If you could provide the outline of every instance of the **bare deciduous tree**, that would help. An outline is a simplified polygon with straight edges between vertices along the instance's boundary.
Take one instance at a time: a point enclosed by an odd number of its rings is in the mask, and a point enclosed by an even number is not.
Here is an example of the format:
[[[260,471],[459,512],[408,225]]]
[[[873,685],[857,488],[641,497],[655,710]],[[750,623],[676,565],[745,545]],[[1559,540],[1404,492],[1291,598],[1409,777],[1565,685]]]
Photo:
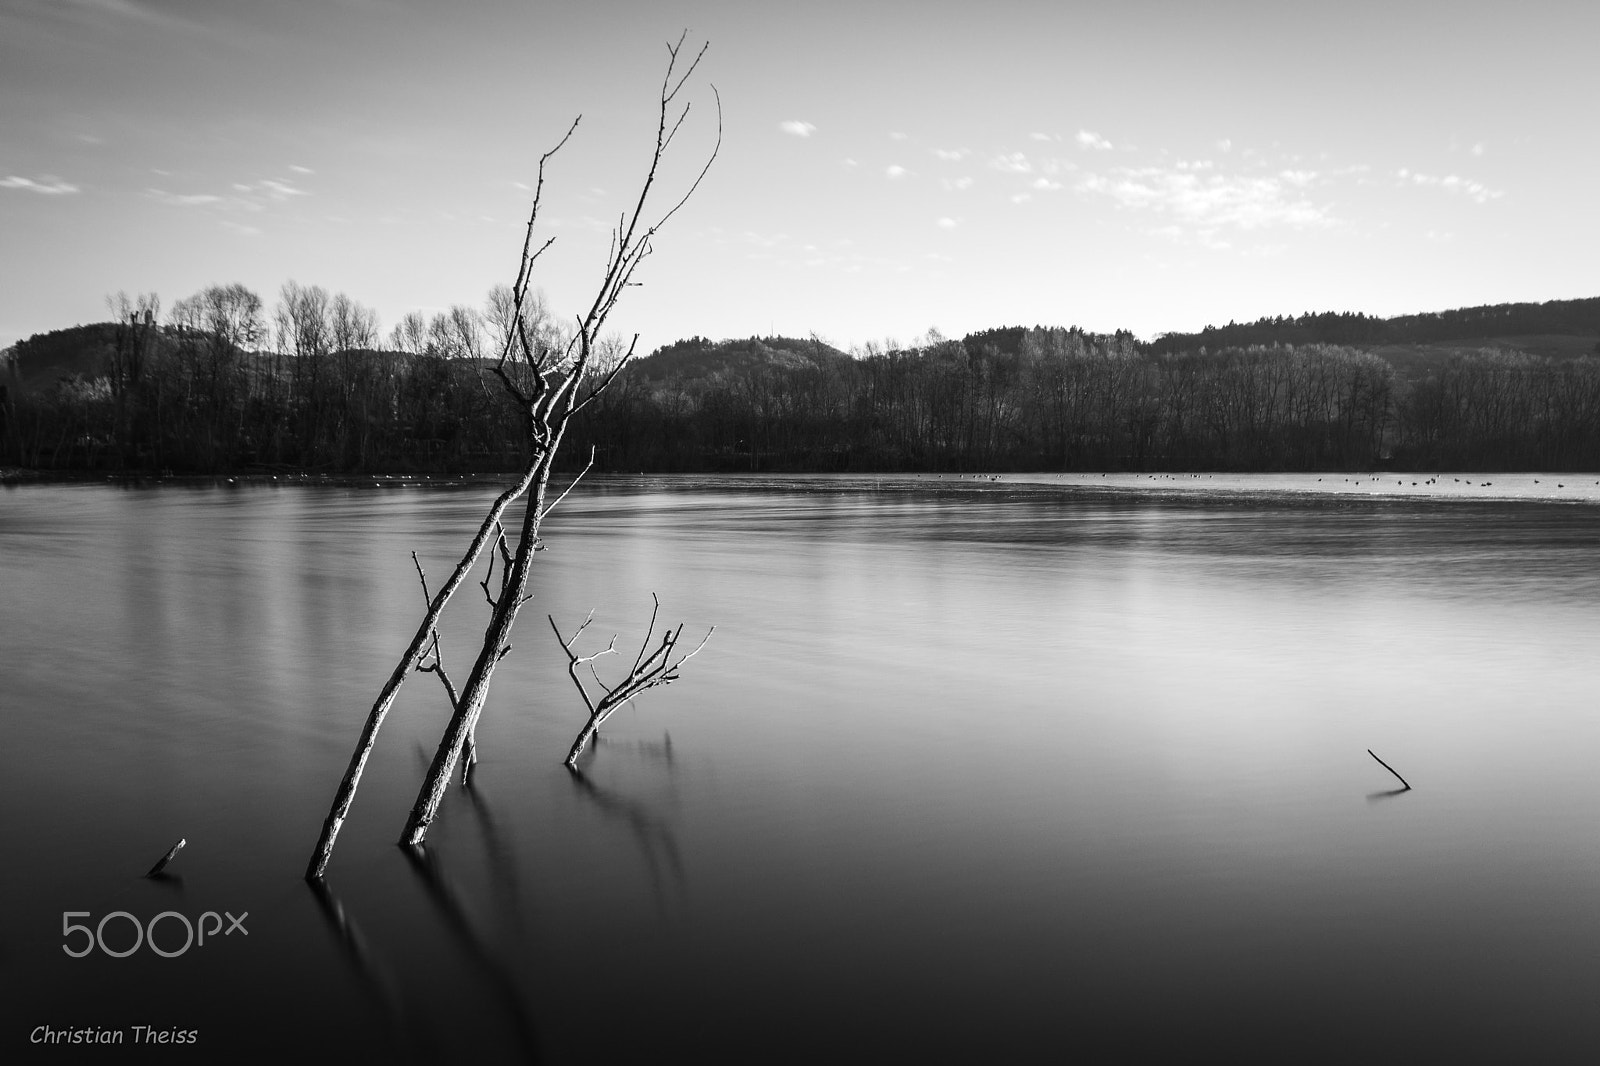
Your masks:
[[[334,349],[340,351],[373,349],[377,346],[379,334],[379,323],[377,312],[341,292],[332,297],[329,307],[330,327],[332,331]]]
[[[482,329],[483,323],[481,314],[474,309],[463,305],[458,304],[450,306],[449,315],[449,328],[448,332],[453,348],[452,354],[458,358],[468,358],[477,360],[482,358],[484,341]]]
[[[606,373],[597,373],[594,362],[607,320],[652,249],[652,239],[698,189],[721,147],[721,111],[718,99],[716,140],[701,168],[679,198],[658,214],[652,199],[661,165],[692,109],[678,98],[706,52],[704,47],[690,59],[681,54],[686,35],[670,46],[659,98],[655,141],[636,202],[619,216],[595,297],[564,346],[555,349],[528,331],[524,313],[529,303],[533,265],[555,238],[534,245],[547,163],[570,140],[582,116],[541,159],[498,359],[491,370],[523,414],[523,429],[530,458],[514,484],[495,499],[467,550],[437,593],[432,596],[425,617],[370,713],[305,874],[309,881],[321,879],[379,729],[405,677],[423,665],[437,647],[439,617],[491,541],[503,562],[497,588],[482,582],[492,612],[482,644],[464,683],[451,699],[452,714],[401,835],[401,845],[420,846],[437,813],[455,766],[474,731],[486,701],[495,666],[510,651],[510,635],[521,607],[528,599],[529,574],[542,521],[567,493],[548,501],[547,486],[570,418],[589,404],[615,379],[636,345]],[[513,543],[501,521],[511,503],[527,494],[528,500]]]
[[[393,328],[390,335],[390,344],[395,349],[409,354],[418,355],[425,351],[428,344],[428,322],[419,310],[406,313]]]

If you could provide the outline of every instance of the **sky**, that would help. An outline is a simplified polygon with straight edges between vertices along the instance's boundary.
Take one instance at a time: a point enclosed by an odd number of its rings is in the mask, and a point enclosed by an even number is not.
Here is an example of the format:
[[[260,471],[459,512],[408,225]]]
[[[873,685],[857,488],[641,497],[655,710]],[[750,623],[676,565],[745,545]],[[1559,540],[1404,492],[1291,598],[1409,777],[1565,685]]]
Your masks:
[[[576,134],[548,164],[539,233],[556,239],[534,278],[557,313],[575,315],[593,300],[612,224],[636,199],[648,162],[669,41],[710,46],[682,98],[691,109],[656,184],[658,212],[689,186],[722,131],[721,150],[697,194],[667,224],[609,324],[648,351],[686,336],[815,335],[841,348],[1008,325],[1057,325],[1151,336],[1273,315],[1336,309],[1385,316],[1482,304],[1600,296],[1600,63],[1600,3],[1138,1],[1111,3],[639,0],[0,0],[0,347],[37,332],[105,319],[108,294],[156,292],[166,306],[211,284],[245,283],[271,307],[286,280],[343,292],[377,310],[385,333],[407,311],[483,305],[490,286],[513,280],[538,159],[581,114]]]

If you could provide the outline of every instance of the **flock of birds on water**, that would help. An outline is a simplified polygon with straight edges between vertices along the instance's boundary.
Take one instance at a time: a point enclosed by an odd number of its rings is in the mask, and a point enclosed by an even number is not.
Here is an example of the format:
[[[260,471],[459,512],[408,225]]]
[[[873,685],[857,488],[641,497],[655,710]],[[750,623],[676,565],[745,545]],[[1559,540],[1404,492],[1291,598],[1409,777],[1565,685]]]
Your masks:
[[[1213,474],[1194,474],[1185,475],[1159,474],[1146,475],[1146,480],[1166,480],[1170,481],[1211,479]],[[1002,476],[987,474],[959,474],[958,478],[964,480],[999,482]],[[1374,476],[1364,478],[1343,478],[1343,483],[1359,485],[1369,481],[1374,485],[1387,484],[1387,479]],[[1410,481],[1412,487],[1423,487],[1441,483],[1442,474],[1421,481]],[[1457,477],[1452,479],[1455,483],[1473,486],[1474,482]],[[1492,487],[1493,482],[1485,480],[1477,483],[1477,487]],[[230,477],[225,479],[226,484],[236,485],[237,479]],[[1566,489],[1565,482],[1556,482],[1556,489]],[[1405,479],[1397,478],[1395,484],[1405,487]],[[412,475],[400,475],[401,480],[412,480]],[[1541,479],[1533,478],[1533,485],[1541,485]],[[373,488],[383,487],[382,483],[374,481]],[[946,475],[936,474],[936,479],[943,479]],[[1318,477],[1316,482],[1321,483],[1326,479]],[[300,479],[306,479],[309,475],[301,474]],[[1100,478],[1111,476],[1101,472]],[[274,474],[270,480],[280,480]],[[1600,487],[1600,480],[1596,480],[1595,484]],[[639,476],[646,476],[642,470]],[[430,479],[424,474],[423,479]]]
[[[1161,474],[1144,475],[1147,480],[1163,480],[1172,481],[1210,479],[1213,474],[1195,474],[1185,475]],[[1343,478],[1343,483],[1357,485],[1369,482],[1375,486],[1387,484],[1387,478],[1369,476],[1365,478]],[[997,482],[1001,480],[1001,475],[981,474],[960,474],[958,479]],[[1420,482],[1415,480],[1410,482],[1410,487],[1424,487],[1441,483],[1442,475],[1436,475]],[[1473,487],[1473,481],[1456,477],[1451,481]],[[1493,481],[1484,480],[1477,483],[1477,487],[1493,487]],[[1395,484],[1405,488],[1405,478],[1396,478]],[[1565,482],[1556,482],[1556,489],[1566,489]],[[1541,479],[1534,477],[1533,485],[1541,485]],[[1317,483],[1323,483],[1325,479],[1318,476]],[[1105,478],[1110,475],[1101,472],[1100,477]],[[941,479],[946,475],[940,474],[935,477]],[[1600,480],[1596,480],[1595,484],[1600,487]]]

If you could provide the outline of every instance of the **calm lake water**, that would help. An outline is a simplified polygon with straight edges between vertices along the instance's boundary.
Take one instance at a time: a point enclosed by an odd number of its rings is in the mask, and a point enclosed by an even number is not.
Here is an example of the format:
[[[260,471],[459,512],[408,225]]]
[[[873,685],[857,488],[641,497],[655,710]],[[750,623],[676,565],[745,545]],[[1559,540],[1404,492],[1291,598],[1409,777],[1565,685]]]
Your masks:
[[[393,846],[447,714],[437,679],[414,674],[386,725],[319,900],[299,878],[364,716],[422,615],[410,551],[442,579],[494,493],[492,486],[30,486],[0,490],[0,753],[2,1058],[119,1060],[135,1049],[32,1047],[34,1027],[197,1031],[191,1061],[371,1048],[402,1061],[1053,1060],[1078,1052],[1283,1059],[1579,1060],[1600,1048],[1600,501],[1574,477],[1552,495],[1535,476],[1467,475],[1472,487],[1318,485],[1313,479],[863,478],[597,480],[574,493],[549,521],[534,590],[478,733],[482,758],[473,790],[453,789],[420,864]],[[717,631],[678,682],[618,714],[577,780],[559,764],[584,715],[545,615],[569,630],[594,608],[591,649],[638,646],[654,591],[686,635]],[[62,913],[247,915],[244,927],[177,955],[66,956]],[[487,610],[472,586],[459,595],[444,654],[460,681]],[[180,836],[189,842],[162,883],[138,877]],[[101,929],[112,951],[133,944],[132,922],[119,916]],[[165,951],[182,945],[182,922],[167,917],[155,932]],[[1371,748],[1414,786],[1402,794]]]

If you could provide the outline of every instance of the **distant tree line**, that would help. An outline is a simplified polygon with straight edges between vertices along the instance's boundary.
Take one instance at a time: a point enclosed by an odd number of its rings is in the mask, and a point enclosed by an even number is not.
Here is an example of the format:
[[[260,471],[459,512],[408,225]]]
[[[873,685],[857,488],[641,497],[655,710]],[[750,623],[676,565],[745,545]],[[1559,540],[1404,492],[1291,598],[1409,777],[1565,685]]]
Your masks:
[[[698,374],[689,366],[652,378],[651,359],[632,368],[577,431],[612,470],[752,471],[1223,470],[1600,468],[1600,359],[1557,360],[1504,351],[1463,351],[1415,380],[1402,380],[1388,361],[1355,348],[1323,344],[1163,352],[1136,344],[1130,335],[1094,335],[1071,329],[1035,328],[928,341],[903,348],[874,345],[850,359],[801,342],[727,342],[738,355]],[[784,344],[767,359],[752,359],[750,349]]]
[[[35,336],[14,347],[0,402],[0,462],[37,469],[132,470],[215,473],[256,469],[343,472],[386,470],[493,470],[516,464],[515,412],[481,378],[484,337],[506,305],[504,292],[492,291],[485,313],[461,306],[427,319],[419,313],[402,318],[382,350],[376,313],[347,296],[290,281],[269,313],[258,296],[242,285],[215,285],[175,303],[164,318],[155,295],[111,298],[115,321]],[[551,329],[540,305],[527,312],[532,330]]]
[[[1264,317],[1252,323],[1229,323],[1223,327],[1209,326],[1197,333],[1168,333],[1147,345],[1152,351],[1167,352],[1205,348],[1322,343],[1373,347],[1391,344],[1458,341],[1497,336],[1552,334],[1595,338],[1594,352],[1600,355],[1600,298],[1488,305],[1382,319],[1358,313],[1308,313],[1297,316]]]
[[[949,339],[934,333],[910,345],[873,344],[847,355],[815,339],[682,340],[630,365],[570,429],[574,463],[594,449],[599,468],[623,471],[816,471],[1486,469],[1600,469],[1600,358],[1559,359],[1503,350],[1462,349],[1405,372],[1355,343],[1172,345],[1071,329],[1010,327]],[[37,336],[17,345],[0,383],[0,464],[56,470],[438,472],[490,471],[517,466],[517,413],[484,378],[512,313],[508,291],[491,291],[483,311],[460,306],[435,315],[407,314],[382,342],[375,313],[345,295],[288,282],[271,311],[243,285],[212,286],[174,304],[164,319],[154,296],[112,298],[113,322]],[[1303,329],[1357,333],[1386,322],[1357,316],[1315,316]],[[561,332],[538,302],[523,325],[559,345]],[[1511,306],[1512,313],[1478,317],[1546,329],[1552,319]],[[1581,321],[1589,301],[1569,301],[1564,313]],[[595,366],[607,370],[623,349],[614,343]]]

